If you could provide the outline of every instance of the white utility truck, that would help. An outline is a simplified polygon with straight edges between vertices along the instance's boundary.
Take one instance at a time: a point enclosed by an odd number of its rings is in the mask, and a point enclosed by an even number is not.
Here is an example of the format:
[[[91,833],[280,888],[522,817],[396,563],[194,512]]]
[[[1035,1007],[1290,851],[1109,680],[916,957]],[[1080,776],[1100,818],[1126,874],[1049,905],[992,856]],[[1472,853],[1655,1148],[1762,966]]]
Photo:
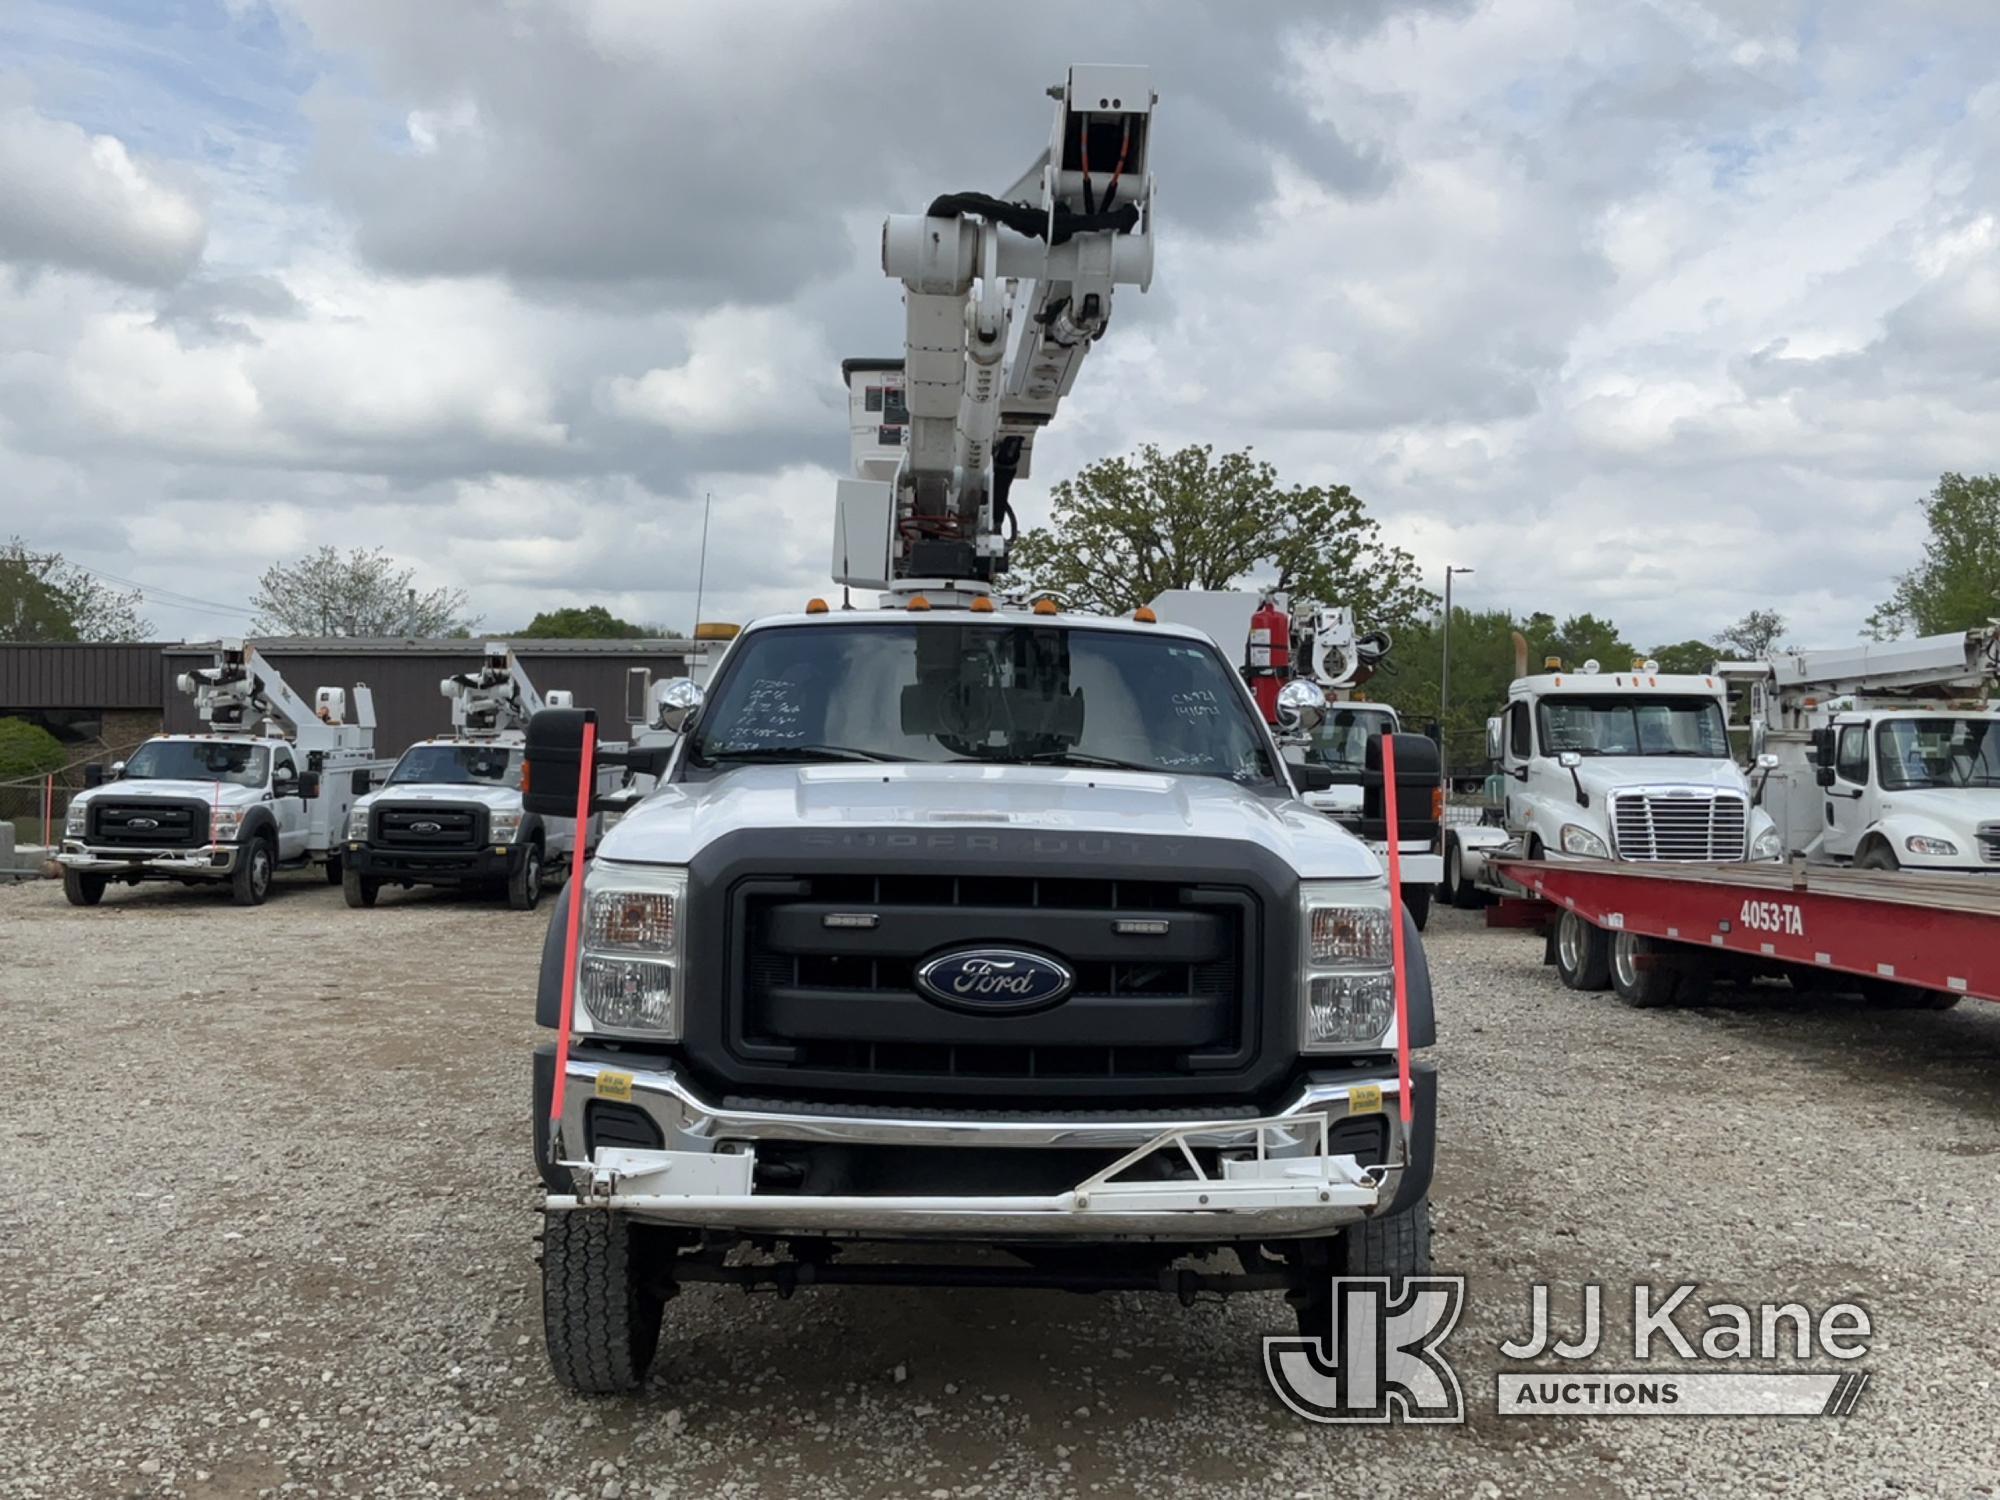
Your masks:
[[[355,687],[351,723],[344,689],[321,686],[310,706],[251,645],[229,639],[218,644],[213,665],[180,675],[177,686],[192,697],[208,732],[157,736],[138,747],[128,760],[112,765],[109,782],[78,794],[69,805],[60,853],[66,896],[73,905],[97,905],[109,883],[165,880],[183,883],[227,883],[238,905],[262,904],[278,870],[321,864],[330,880],[339,880],[341,839],[352,805],[387,762],[375,758],[373,700],[366,686]]]
[[[807,608],[747,625],[706,685],[666,683],[659,716],[676,737],[659,785],[621,820],[558,900],[541,969],[537,1020],[558,1034],[535,1055],[545,1334],[556,1378],[579,1391],[630,1391],[646,1379],[674,1293],[692,1281],[792,1289],[839,1283],[1290,1292],[1306,1334],[1330,1333],[1333,1274],[1404,1278],[1427,1270],[1436,1075],[1415,1061],[1406,1113],[1398,1051],[1433,1041],[1431,992],[1419,942],[1366,847],[1307,805],[1235,664],[1203,634],[1139,610],[1121,619],[1066,613],[1051,599],[1008,604],[989,590],[1007,560],[1007,487],[1109,320],[1114,285],[1146,283],[1152,261],[1151,78],[1143,67],[1074,67],[1060,87],[1049,149],[1006,195],[953,194],[886,225],[883,258],[909,309],[905,361],[850,361],[844,369],[862,440],[837,500],[835,571],[853,587],[886,591],[875,608]],[[549,710],[528,728],[529,809],[575,812],[591,716]],[[1285,711],[1304,724],[1322,712],[1317,688],[1292,682]],[[1407,1027],[1398,1026],[1392,952],[1405,939]],[[1239,1272],[1184,1261],[1232,1250]],[[894,1247],[849,1261],[855,1241]]]
[[[523,734],[532,715],[546,706],[569,707],[569,694],[553,690],[545,700],[506,643],[487,643],[480,668],[442,679],[439,690],[451,703],[452,734],[411,745],[396,763],[384,786],[355,803],[345,833],[343,885],[349,907],[373,907],[382,886],[446,885],[504,890],[511,907],[528,911],[538,905],[546,877],[574,856],[575,820],[531,814],[522,803]]]
[[[1651,660],[1608,671],[1589,660],[1577,671],[1550,657],[1541,674],[1516,677],[1504,712],[1487,721],[1488,755],[1495,767],[1500,793],[1497,823],[1444,829],[1443,894],[1454,905],[1475,906],[1491,895],[1521,898],[1527,894],[1503,876],[1492,859],[1501,854],[1540,860],[1573,857],[1655,862],[1738,862],[1782,859],[1784,845],[1771,817],[1757,806],[1751,777],[1733,760],[1727,727],[1727,683],[1717,674],[1663,674]],[[1610,984],[1608,936],[1566,912],[1556,919],[1555,961],[1566,984],[1586,990]],[[1759,772],[1774,768],[1767,756]]]
[[[1786,853],[1817,863],[2000,876],[2000,627],[1844,648],[1784,653],[1767,662],[1718,664],[1719,675],[1749,685],[1752,753],[1776,758],[1763,787],[1762,803],[1775,820]]]

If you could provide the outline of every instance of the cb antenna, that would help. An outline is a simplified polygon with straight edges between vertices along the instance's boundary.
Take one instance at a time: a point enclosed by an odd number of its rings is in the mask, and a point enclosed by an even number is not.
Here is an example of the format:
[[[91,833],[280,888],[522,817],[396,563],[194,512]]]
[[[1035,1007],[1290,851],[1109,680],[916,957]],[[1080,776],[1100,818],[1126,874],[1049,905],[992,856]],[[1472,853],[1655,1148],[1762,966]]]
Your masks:
[[[710,510],[712,499],[712,492],[705,492],[704,501],[704,514],[701,547],[699,557],[697,591],[693,628],[698,632],[701,621],[703,596],[705,585],[705,573],[706,551],[708,543]]]

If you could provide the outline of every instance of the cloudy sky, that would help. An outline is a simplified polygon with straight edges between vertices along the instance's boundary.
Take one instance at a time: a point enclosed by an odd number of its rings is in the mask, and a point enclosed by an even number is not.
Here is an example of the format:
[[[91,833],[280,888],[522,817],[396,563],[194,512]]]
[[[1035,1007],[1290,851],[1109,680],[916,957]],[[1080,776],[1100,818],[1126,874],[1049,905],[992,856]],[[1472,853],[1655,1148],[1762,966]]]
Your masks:
[[[1476,568],[1465,603],[1608,613],[1642,644],[1706,634],[1754,606],[1783,610],[1802,644],[1845,641],[1920,548],[1915,501],[1941,470],[2000,467],[2000,9],[1989,0],[1344,0],[1339,4],[683,4],[662,0],[10,0],[0,8],[0,530],[152,589],[146,611],[167,636],[227,634],[263,566],[326,542],[386,546],[431,583],[463,587],[495,630],[566,602],[679,625],[691,620],[703,494],[715,496],[705,615],[739,619],[825,590],[831,492],[846,451],[840,356],[900,352],[901,306],[875,260],[880,218],[952,189],[1004,189],[1046,139],[1049,85],[1071,60],[1148,62],[1162,97],[1154,150],[1162,229],[1153,291],[1131,292],[1016,497],[1033,522],[1054,479],[1144,441],[1252,444],[1290,479],[1347,481],[1436,580],[1446,562]]]

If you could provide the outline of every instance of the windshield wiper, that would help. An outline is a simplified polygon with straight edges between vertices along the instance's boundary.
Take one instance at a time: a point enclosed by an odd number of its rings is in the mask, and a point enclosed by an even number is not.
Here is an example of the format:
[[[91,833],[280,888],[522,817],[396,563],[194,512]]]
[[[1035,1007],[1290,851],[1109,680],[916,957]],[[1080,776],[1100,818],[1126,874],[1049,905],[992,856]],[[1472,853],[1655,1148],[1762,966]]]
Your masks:
[[[1091,753],[1067,750],[1042,752],[1016,757],[1001,757],[999,764],[1032,764],[1066,766],[1085,768],[1124,770],[1156,775],[1174,774],[1159,766],[1139,763]]]
[[[768,763],[814,761],[909,763],[910,757],[850,747],[809,744],[754,747],[694,755],[694,763],[703,767],[726,762],[749,763]]]

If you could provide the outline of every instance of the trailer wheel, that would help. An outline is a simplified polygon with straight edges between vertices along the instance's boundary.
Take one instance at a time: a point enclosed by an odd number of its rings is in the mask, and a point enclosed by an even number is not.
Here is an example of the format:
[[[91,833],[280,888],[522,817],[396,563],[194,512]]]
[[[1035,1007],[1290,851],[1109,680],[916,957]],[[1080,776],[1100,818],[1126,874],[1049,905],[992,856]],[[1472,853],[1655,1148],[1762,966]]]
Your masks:
[[[1401,887],[1402,902],[1418,932],[1425,930],[1432,903],[1432,892],[1429,886],[1406,884]]]
[[[236,904],[246,906],[262,905],[268,897],[274,876],[275,852],[269,837],[258,835],[242,850],[230,880],[232,898]]]
[[[100,901],[107,886],[107,877],[100,874],[91,874],[65,868],[63,877],[65,896],[70,905],[82,907],[96,906]]]
[[[1294,1262],[1300,1276],[1297,1283],[1286,1295],[1294,1310],[1301,1335],[1324,1338],[1332,1325],[1332,1277],[1387,1277],[1392,1298],[1398,1294],[1405,1278],[1426,1275],[1431,1271],[1431,1210],[1427,1195],[1400,1213],[1361,1221],[1334,1237],[1298,1242]]]
[[[1663,1007],[1683,1002],[1692,977],[1680,955],[1670,945],[1642,936],[1622,931],[1613,935],[1610,946],[1610,971],[1612,986],[1623,1001],[1638,1008]]]
[[[1902,1010],[1947,1010],[1953,1008],[1963,997],[1956,993],[1886,980],[1865,978],[1860,981],[1860,992],[1865,1000],[1876,1008]]]
[[[507,894],[510,907],[516,910],[533,910],[540,901],[543,885],[543,848],[539,841],[531,841],[524,852],[517,868],[510,876],[507,885]]]
[[[350,868],[342,872],[341,882],[346,902],[351,909],[371,908],[376,904],[380,884],[379,880],[362,876]]]
[[[642,1386],[656,1355],[665,1298],[649,1286],[640,1233],[625,1214],[601,1209],[544,1212],[541,1260],[545,1340],[553,1374],[563,1387],[582,1394],[621,1394]]]
[[[1567,909],[1558,920],[1554,935],[1555,965],[1563,984],[1572,990],[1595,991],[1606,989],[1611,983],[1609,934]]]

